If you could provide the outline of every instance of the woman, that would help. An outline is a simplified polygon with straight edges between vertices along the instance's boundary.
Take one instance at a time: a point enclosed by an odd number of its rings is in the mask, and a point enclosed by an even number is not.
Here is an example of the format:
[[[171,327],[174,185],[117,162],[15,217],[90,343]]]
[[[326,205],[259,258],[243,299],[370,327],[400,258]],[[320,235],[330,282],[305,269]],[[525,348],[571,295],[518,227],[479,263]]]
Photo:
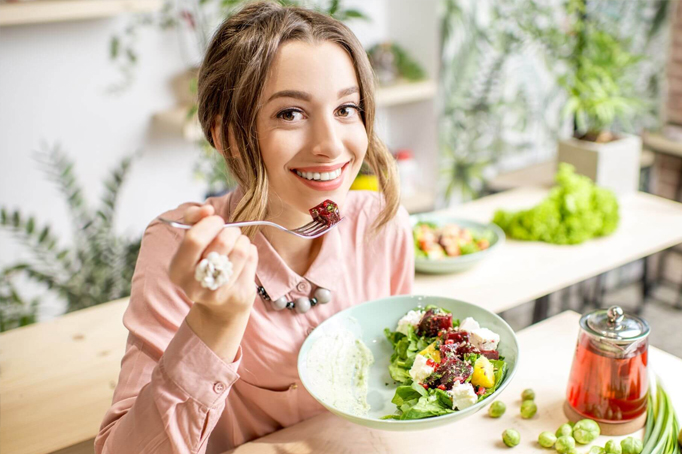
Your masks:
[[[186,204],[162,215],[194,225],[185,233],[154,220],[147,228],[135,272],[130,303],[123,320],[130,333],[112,405],[105,417],[95,444],[97,453],[219,453],[325,411],[301,386],[295,363],[301,344],[314,327],[338,311],[371,299],[411,292],[413,277],[413,243],[406,211],[400,206],[393,158],[373,132],[375,109],[372,71],[363,48],[350,30],[338,21],[310,10],[257,2],[231,17],[218,29],[207,52],[198,79],[199,118],[208,141],[223,154],[240,187],[230,195],[208,199],[204,205]],[[243,230],[222,227],[225,221],[267,219],[293,229],[310,222],[309,209],[329,199],[337,203],[344,220],[327,234],[314,240],[301,239],[272,228]],[[379,178],[381,193],[348,190],[363,161],[367,161]],[[210,282],[196,267],[212,253],[210,260],[223,265],[222,282]]]

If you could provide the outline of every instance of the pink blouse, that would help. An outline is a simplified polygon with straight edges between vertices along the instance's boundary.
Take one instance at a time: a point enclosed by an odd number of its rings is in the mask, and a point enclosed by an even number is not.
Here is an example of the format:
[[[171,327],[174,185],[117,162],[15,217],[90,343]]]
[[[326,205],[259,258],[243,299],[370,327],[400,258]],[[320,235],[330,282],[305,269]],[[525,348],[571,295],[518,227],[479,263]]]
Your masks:
[[[146,229],[132,284],[132,294],[122,322],[130,332],[112,405],[105,415],[94,444],[97,454],[144,453],[221,453],[248,441],[297,423],[325,411],[302,386],[297,371],[297,355],[306,336],[320,323],[334,314],[353,305],[390,295],[411,293],[414,276],[414,258],[413,241],[407,212],[402,206],[396,218],[371,240],[366,239],[379,209],[379,194],[367,191],[351,191],[342,209],[345,220],[325,236],[318,256],[303,277],[289,269],[261,232],[253,239],[259,254],[257,278],[273,300],[285,295],[289,300],[310,295],[318,286],[332,290],[332,301],[301,314],[289,310],[275,311],[257,295],[237,357],[232,363],[226,363],[201,341],[184,320],[193,303],[169,279],[167,271],[183,233],[155,220]],[[208,200],[226,220],[238,201],[236,192]],[[183,211],[192,204],[185,204],[163,215],[173,219],[181,219]]]

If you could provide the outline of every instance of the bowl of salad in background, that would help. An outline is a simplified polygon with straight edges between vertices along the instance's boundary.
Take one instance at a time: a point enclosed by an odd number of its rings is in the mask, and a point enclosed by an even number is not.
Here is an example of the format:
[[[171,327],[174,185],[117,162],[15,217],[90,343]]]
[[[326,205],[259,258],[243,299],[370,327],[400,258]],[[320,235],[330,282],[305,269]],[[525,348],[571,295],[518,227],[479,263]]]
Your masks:
[[[432,274],[442,274],[460,272],[471,268],[503,245],[505,240],[505,233],[496,224],[486,224],[437,213],[424,213],[410,216],[413,232],[415,248],[415,268],[417,272]]]
[[[333,413],[355,423],[377,429],[399,431],[428,429],[455,422],[473,414],[492,402],[514,377],[518,364],[519,348],[516,336],[507,323],[497,315],[481,307],[461,301],[443,297],[401,295],[370,301],[339,312],[322,323],[306,338],[298,357],[298,371],[302,383],[314,398]],[[488,374],[479,364],[490,362]],[[464,332],[467,336],[466,342],[460,338]],[[436,350],[442,356],[434,357]]]

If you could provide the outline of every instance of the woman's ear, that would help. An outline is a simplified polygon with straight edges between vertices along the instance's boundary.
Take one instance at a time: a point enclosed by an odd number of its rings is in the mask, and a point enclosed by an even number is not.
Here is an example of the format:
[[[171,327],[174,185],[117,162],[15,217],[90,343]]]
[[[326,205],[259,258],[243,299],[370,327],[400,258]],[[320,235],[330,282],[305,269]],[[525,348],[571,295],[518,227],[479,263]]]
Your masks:
[[[224,152],[222,145],[222,118],[219,116],[211,130],[213,142],[215,146],[216,150],[223,154]],[[236,141],[233,128],[230,126],[228,130],[228,137],[229,151],[232,158],[239,159],[239,154],[238,149],[236,145]]]
[[[211,129],[211,133],[214,146],[216,150],[222,153],[223,148],[222,145],[222,117],[218,116],[215,121]]]

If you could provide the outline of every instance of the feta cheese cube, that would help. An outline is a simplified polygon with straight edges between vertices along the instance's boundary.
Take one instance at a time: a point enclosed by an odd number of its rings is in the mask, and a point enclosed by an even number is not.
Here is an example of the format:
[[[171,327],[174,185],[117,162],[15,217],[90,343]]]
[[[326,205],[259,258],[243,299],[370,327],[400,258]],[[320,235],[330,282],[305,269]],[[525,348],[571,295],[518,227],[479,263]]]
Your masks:
[[[462,410],[471,406],[478,402],[478,398],[471,383],[465,383],[455,382],[453,388],[446,392],[452,397],[453,403],[453,410]]]
[[[411,325],[416,329],[421,319],[424,314],[424,311],[417,311],[411,310],[403,317],[399,320],[398,325],[396,331],[404,334],[408,336],[408,327]]]
[[[460,331],[466,331],[471,333],[472,331],[480,329],[480,325],[479,324],[476,320],[471,317],[467,317],[460,323],[459,328]]]
[[[470,343],[474,346],[480,350],[484,350],[488,351],[497,349],[497,346],[500,340],[500,336],[497,334],[486,328],[479,328],[470,332]]]
[[[422,383],[434,372],[435,368],[427,364],[427,360],[428,360],[425,356],[418,354],[415,358],[414,364],[413,365],[409,372],[409,374],[416,383]]]

